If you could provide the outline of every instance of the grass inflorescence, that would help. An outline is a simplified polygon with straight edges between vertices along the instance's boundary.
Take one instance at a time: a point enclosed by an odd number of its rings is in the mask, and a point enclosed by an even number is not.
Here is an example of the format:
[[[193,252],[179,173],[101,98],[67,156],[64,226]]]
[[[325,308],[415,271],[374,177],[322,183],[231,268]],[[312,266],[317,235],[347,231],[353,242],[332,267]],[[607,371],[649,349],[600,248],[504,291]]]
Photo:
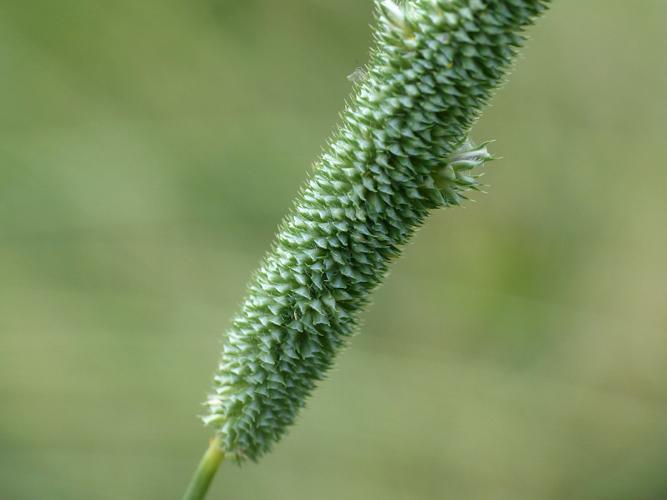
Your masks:
[[[433,209],[461,204],[471,190],[479,189],[478,168],[491,158],[485,145],[476,146],[467,139],[469,130],[504,77],[524,39],[523,31],[546,7],[548,0],[420,0],[399,4],[386,0],[376,2],[376,26],[370,62],[356,79],[354,95],[342,115],[342,123],[328,143],[311,176],[278,231],[274,243],[250,283],[245,300],[226,337],[204,421],[215,428],[227,457],[258,459],[284,434],[318,381],[324,377],[341,347],[355,330],[358,313],[368,303],[371,292],[382,282],[390,264]]]

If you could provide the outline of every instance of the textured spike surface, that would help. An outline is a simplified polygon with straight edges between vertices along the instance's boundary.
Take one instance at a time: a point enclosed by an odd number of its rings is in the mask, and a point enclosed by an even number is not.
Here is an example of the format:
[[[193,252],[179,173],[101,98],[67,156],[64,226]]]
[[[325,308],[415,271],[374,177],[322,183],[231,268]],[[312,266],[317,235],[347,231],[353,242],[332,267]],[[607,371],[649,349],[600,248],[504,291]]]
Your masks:
[[[270,449],[293,421],[317,382],[324,377],[337,352],[354,331],[357,313],[367,304],[370,292],[381,282],[390,264],[432,209],[460,204],[468,191],[480,186],[473,170],[491,158],[484,145],[476,147],[466,139],[469,129],[502,79],[524,38],[522,32],[546,7],[548,0],[417,0],[399,5],[387,0],[377,2],[376,39],[369,64],[356,83],[355,94],[342,116],[343,120],[279,231],[272,247],[250,283],[246,299],[227,334],[204,421],[220,435],[225,452],[240,461],[248,458],[254,460]]]

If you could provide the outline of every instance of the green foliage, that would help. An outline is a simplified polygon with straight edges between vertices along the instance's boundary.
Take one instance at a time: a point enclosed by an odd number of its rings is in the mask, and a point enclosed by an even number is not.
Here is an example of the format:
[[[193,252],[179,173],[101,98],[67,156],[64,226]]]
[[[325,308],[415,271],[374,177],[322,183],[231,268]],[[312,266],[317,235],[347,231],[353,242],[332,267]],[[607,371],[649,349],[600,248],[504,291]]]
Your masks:
[[[336,353],[354,331],[357,314],[368,302],[371,291],[381,282],[390,264],[432,209],[459,204],[467,191],[478,188],[478,179],[471,171],[491,158],[484,146],[476,147],[465,139],[472,124],[501,81],[524,38],[520,32],[545,8],[547,0],[420,0],[401,7],[390,1],[378,2],[376,41],[367,70],[358,84],[352,102],[343,113],[341,125],[318,162],[315,171],[279,231],[272,248],[252,280],[240,313],[236,316],[226,340],[204,422],[215,426],[227,454],[239,460],[255,459],[268,450],[292,422],[307,397],[332,364]]]

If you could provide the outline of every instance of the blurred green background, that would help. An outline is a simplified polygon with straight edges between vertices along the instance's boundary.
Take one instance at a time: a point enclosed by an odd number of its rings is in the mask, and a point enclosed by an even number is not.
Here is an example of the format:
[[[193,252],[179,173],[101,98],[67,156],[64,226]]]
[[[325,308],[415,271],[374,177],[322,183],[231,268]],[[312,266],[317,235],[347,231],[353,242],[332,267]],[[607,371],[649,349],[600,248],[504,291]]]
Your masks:
[[[207,392],[223,331],[275,229],[333,126],[352,85],[345,77],[365,61],[370,39],[371,0],[114,0],[1,0],[0,5],[0,500],[179,499],[209,436],[195,417]],[[489,191],[477,204],[436,213],[406,252],[364,318],[363,329],[286,438],[259,465],[224,466],[210,499],[494,499],[667,499],[667,262],[665,140],[667,125],[666,3],[660,0],[555,0],[553,10],[535,29],[513,75],[475,129],[476,139],[497,138],[492,151],[506,158],[488,168]]]

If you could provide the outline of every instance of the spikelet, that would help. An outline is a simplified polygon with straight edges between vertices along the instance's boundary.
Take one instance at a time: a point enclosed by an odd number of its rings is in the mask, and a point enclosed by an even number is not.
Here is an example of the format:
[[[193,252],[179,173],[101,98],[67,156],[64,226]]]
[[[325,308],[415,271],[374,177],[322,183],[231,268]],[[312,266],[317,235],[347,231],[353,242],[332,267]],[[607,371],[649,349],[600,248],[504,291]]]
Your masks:
[[[353,99],[342,115],[342,123],[320,157],[313,173],[279,230],[273,245],[250,283],[247,296],[226,337],[204,421],[216,429],[228,457],[256,460],[284,434],[318,381],[324,377],[335,356],[355,330],[356,316],[368,302],[370,293],[383,280],[389,265],[432,209],[460,204],[470,189],[478,189],[479,183],[475,170],[491,158],[485,146],[475,146],[465,138],[481,110],[503,78],[524,38],[522,32],[545,8],[549,0],[416,0],[405,5],[386,0],[376,2],[376,33],[370,61],[355,89]]]

